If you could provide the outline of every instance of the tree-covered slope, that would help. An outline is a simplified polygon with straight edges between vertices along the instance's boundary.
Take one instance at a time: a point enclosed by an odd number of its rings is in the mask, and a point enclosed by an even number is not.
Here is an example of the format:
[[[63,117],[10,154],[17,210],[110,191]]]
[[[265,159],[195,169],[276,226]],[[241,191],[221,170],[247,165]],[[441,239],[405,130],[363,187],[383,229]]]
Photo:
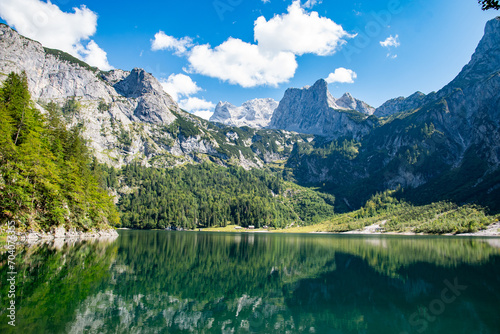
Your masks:
[[[11,73],[0,90],[0,216],[2,220],[15,220],[21,230],[46,230],[53,226],[63,225],[81,230],[88,230],[94,228],[103,228],[118,224],[119,218],[111,198],[98,184],[97,179],[92,169],[92,160],[85,142],[80,135],[81,128],[75,127],[67,130],[56,111],[43,116],[30,99],[26,77]]]
[[[165,228],[169,226],[188,228],[223,226],[234,224],[241,226],[270,227],[282,228],[293,223],[307,225],[333,216],[335,197],[286,182],[280,177],[271,172],[256,169],[248,171],[240,167],[225,168],[211,163],[196,164],[169,169],[148,168],[135,164],[128,165],[119,170],[105,169],[103,173],[106,185],[119,191],[120,199],[117,205],[122,215],[122,226],[136,228]]]

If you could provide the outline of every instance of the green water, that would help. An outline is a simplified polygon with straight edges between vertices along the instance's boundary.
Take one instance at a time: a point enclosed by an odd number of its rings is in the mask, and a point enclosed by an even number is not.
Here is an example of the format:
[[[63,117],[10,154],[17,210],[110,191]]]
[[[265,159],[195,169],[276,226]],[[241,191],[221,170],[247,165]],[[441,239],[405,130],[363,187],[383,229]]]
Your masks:
[[[9,327],[6,309],[8,283],[7,254],[1,255],[0,270],[2,304],[0,322],[0,333],[278,333],[500,333],[500,239],[480,239],[449,237],[355,236],[260,234],[225,234],[196,232],[122,231],[115,241],[85,242],[55,247],[43,246],[17,249],[16,268],[16,328]]]

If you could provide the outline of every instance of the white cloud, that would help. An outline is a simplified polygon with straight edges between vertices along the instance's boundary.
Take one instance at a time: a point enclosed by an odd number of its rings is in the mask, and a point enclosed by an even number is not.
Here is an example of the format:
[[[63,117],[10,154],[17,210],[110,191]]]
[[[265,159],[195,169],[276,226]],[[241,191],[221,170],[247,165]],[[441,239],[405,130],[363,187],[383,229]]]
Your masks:
[[[206,109],[213,109],[215,108],[215,104],[209,101],[195,97],[190,97],[179,101],[179,106],[183,109],[191,112],[194,111]]]
[[[342,27],[326,17],[320,17],[317,12],[307,13],[301,6],[299,0],[292,3],[288,8],[288,14],[276,15],[268,21],[262,16],[257,19],[254,24],[254,37],[262,51],[275,52],[287,51],[299,55],[310,53],[316,54],[322,56],[333,54],[346,41],[342,38],[352,38],[353,36],[344,31]]]
[[[215,78],[245,87],[253,87],[261,85],[277,86],[293,77],[298,65],[295,57],[308,53],[324,56],[334,54],[340,46],[345,43],[345,39],[354,37],[343,30],[341,26],[327,18],[319,16],[317,12],[308,13],[301,6],[301,0],[296,0],[287,8],[287,13],[280,15],[276,15],[268,21],[262,15],[254,23],[254,37],[256,44],[249,43],[231,37],[221,44],[214,47],[208,44],[193,46],[193,40],[188,37],[178,39],[166,35],[161,31],[157,33],[152,41],[152,50],[169,49],[179,54],[184,54],[188,57],[189,67],[187,71]],[[303,6],[312,6],[321,2],[317,0],[309,0]]]
[[[307,0],[305,4],[301,7],[306,8],[311,8],[316,5],[322,3],[322,0]]]
[[[85,62],[100,69],[106,71],[114,68],[108,63],[107,57],[107,53],[103,50],[92,40],[87,44],[87,47],[80,52],[84,55],[83,58]]]
[[[189,112],[207,120],[212,116],[214,108],[215,108],[215,104],[209,101],[195,97],[189,97],[184,99],[179,102],[179,106],[183,109]]]
[[[230,38],[220,45],[213,48],[209,45],[203,45],[195,46],[190,52],[188,59],[190,63],[190,71],[216,78],[245,87],[252,87],[260,85],[269,85],[274,86],[287,81],[294,76],[297,66],[296,55],[311,53],[323,56],[333,54],[345,42],[344,38],[354,37],[344,31],[342,27],[328,18],[320,17],[317,12],[308,13],[301,7],[300,0],[296,0],[289,6],[287,14],[277,15],[268,21],[262,15],[254,23],[254,38],[257,44],[250,44],[234,38]],[[305,5],[312,6],[317,3],[317,0],[307,1]]]
[[[151,50],[155,51],[162,50],[173,50],[177,55],[181,55],[185,54],[188,49],[193,45],[191,37],[184,37],[180,39],[176,39],[176,38],[165,34],[163,31],[160,31],[154,35],[154,40],[151,40]]]
[[[270,0],[262,0],[262,1],[264,4],[269,3],[270,3]]]
[[[208,120],[213,112],[215,104],[200,98],[190,96],[202,90],[189,76],[181,73],[178,74],[171,74],[167,80],[161,80],[160,82],[165,92],[167,92],[179,105],[183,109],[198,116]]]
[[[400,46],[400,43],[398,39],[398,35],[392,36],[391,34],[386,40],[382,41],[379,42],[382,47],[390,48],[391,47],[398,48],[396,47]]]
[[[88,41],[85,46],[84,41],[88,40],[95,34],[97,26],[97,14],[93,12],[83,5],[79,8],[74,7],[71,13],[61,11],[58,6],[51,3],[38,0],[2,0],[0,3],[0,16],[10,25],[16,28],[19,33],[25,36],[40,42],[46,47],[58,49],[67,52],[76,57],[84,60],[93,66],[96,66],[104,70],[112,69],[108,62],[105,52],[92,40]]]
[[[387,53],[387,57],[391,59],[393,59],[397,58],[397,54],[392,55],[391,50],[392,48],[396,48],[400,46],[399,37],[397,34],[394,36],[390,35],[388,38],[383,41],[381,41],[379,42],[381,46],[386,48],[390,51]]]
[[[165,92],[167,92],[177,103],[180,97],[182,96],[186,97],[195,94],[201,90],[193,80],[188,76],[184,74],[180,73],[181,74],[171,74],[167,80],[161,80],[160,82]]]
[[[206,120],[209,120],[210,118],[214,113],[213,111],[207,110],[197,110],[199,111],[195,111],[193,114]]]
[[[354,79],[358,78],[357,77],[357,74],[353,71],[352,70],[341,67],[339,68],[338,68],[325,79],[328,83],[336,83],[334,82],[343,83],[354,83]]]
[[[191,51],[188,59],[190,63],[190,70],[197,73],[227,81],[245,87],[253,87],[259,85],[270,85],[275,86],[290,79],[294,75],[297,65],[294,54],[289,52],[280,52],[275,54],[263,53],[257,45],[247,43],[238,39],[231,38],[215,48],[211,48],[210,45],[203,45],[195,46]]]

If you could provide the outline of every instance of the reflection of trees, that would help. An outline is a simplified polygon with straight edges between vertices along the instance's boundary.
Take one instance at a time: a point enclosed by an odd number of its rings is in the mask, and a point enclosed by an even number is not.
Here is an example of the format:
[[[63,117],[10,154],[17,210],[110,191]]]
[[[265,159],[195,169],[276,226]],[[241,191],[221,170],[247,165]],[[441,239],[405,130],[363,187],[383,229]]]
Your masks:
[[[65,332],[65,327],[68,322],[72,321],[75,315],[75,310],[82,301],[99,290],[100,285],[109,278],[109,268],[116,255],[117,243],[92,241],[82,241],[56,248],[43,245],[22,248],[18,245],[16,261],[16,322],[15,333],[60,333]],[[8,277],[9,270],[6,264],[7,254],[1,254],[0,271],[2,307],[0,316],[6,320],[6,311],[4,307],[10,301],[7,297],[7,286],[3,284]],[[14,329],[3,320],[0,324],[0,332],[6,333]]]
[[[499,249],[479,239],[425,237],[421,238],[260,234],[218,234],[153,231],[122,231],[119,239],[108,248],[97,245],[82,245],[57,252],[49,249],[23,252],[26,267],[32,263],[31,275],[48,284],[32,282],[33,290],[24,289],[26,312],[34,312],[30,324],[37,322],[37,329],[54,328],[53,332],[85,332],[106,333],[129,332],[169,332],[220,333],[224,331],[270,333],[296,332],[337,333],[391,333],[391,328],[412,332],[406,319],[417,310],[417,305],[428,305],[443,290],[443,280],[458,277],[469,286],[469,290],[487,301],[484,305],[496,305],[500,297],[488,295],[488,291],[497,291],[500,277],[499,267],[495,268]],[[479,317],[475,323],[486,328],[499,328],[498,320],[488,318],[488,312],[483,312],[477,298],[464,294],[458,302],[448,307],[449,312],[463,317],[471,310]],[[444,316],[434,323],[430,333],[444,332],[444,326],[457,326]],[[41,309],[34,309],[35,302],[40,302]],[[457,333],[464,333],[463,328],[455,328]],[[463,327],[474,333],[475,327]]]
[[[375,237],[282,235],[178,233],[158,232],[124,232],[120,238],[120,253],[116,263],[126,266],[128,270],[118,277],[118,282],[129,281],[132,276],[137,286],[127,286],[126,289],[137,289],[144,294],[144,289],[172,293],[181,298],[206,298],[235,297],[271,289],[281,289],[284,283],[292,283],[303,278],[312,277],[334,269],[336,265],[334,260],[337,253],[348,254],[362,258],[376,271],[388,276],[400,276],[400,269],[421,262],[430,263],[437,266],[453,268],[465,263],[472,264],[486,263],[492,255],[499,254],[499,250],[492,247],[482,240],[462,238],[408,237]],[[125,286],[118,284],[118,292]]]
[[[153,331],[168,328],[173,331],[219,332],[230,329],[239,332],[307,332],[313,328],[317,333],[335,329],[343,333],[356,333],[361,330],[376,332],[385,328],[402,328],[408,324],[406,318],[415,311],[414,302],[428,303],[441,292],[444,278],[453,279],[456,272],[468,273],[467,268],[480,264],[489,263],[492,255],[498,254],[498,250],[479,240],[434,238],[297,236],[241,234],[168,233],[162,232],[123,232],[120,238],[120,251],[112,270],[117,283],[107,295],[102,294],[87,300],[79,311],[81,315],[86,314],[103,325],[100,332],[114,332],[129,328],[140,329],[144,323]],[[463,303],[457,303],[452,309],[460,313]],[[99,311],[94,305],[105,304]]]
[[[468,286],[454,302],[445,305],[445,313],[433,320],[425,333],[467,333],[492,332],[500,326],[500,320],[487,308],[494,309],[500,300],[498,293],[493,297],[492,292],[497,291],[500,283],[500,268],[495,263],[499,257],[483,266],[465,263],[444,267],[431,263],[417,262],[398,268],[398,275],[388,276],[378,271],[366,260],[341,252],[335,255],[336,270],[324,273],[316,277],[301,280],[291,287],[285,289],[285,298],[287,309],[294,321],[295,328],[314,327],[317,333],[327,333],[337,330],[341,333],[400,333],[406,331],[411,334],[421,327],[411,326],[410,317],[416,312],[423,311],[424,306],[428,308],[431,302],[442,298],[442,292],[446,287],[444,280],[453,282],[456,277],[459,283]],[[426,319],[422,316],[416,319]]]

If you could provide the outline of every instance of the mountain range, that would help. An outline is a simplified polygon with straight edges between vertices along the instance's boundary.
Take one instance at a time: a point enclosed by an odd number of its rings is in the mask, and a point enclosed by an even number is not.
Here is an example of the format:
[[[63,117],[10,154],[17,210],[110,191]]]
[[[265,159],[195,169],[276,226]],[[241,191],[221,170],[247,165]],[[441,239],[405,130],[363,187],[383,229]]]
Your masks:
[[[216,107],[213,114],[210,118],[210,122],[218,122],[227,125],[240,127],[247,126],[254,128],[264,128],[268,126],[274,111],[278,107],[278,102],[270,98],[263,99],[255,99],[245,102],[239,107],[237,107],[228,102],[219,102]]]
[[[437,92],[426,96],[417,93],[406,99],[391,100],[381,107],[402,111],[385,119],[379,119],[380,123],[354,145],[355,155],[324,154],[325,145],[318,145],[314,151],[309,150],[302,154],[300,149],[293,150],[296,154],[289,159],[302,183],[325,184],[329,191],[342,195],[359,205],[368,195],[384,189],[401,187],[405,189],[405,197],[419,203],[446,199],[461,202],[477,201],[498,208],[500,195],[499,151],[500,143],[500,17],[487,22],[485,33],[470,60],[454,80]],[[360,122],[366,123],[369,119]]]
[[[173,167],[181,164],[208,161],[224,166],[239,165],[248,168],[269,168],[282,173],[285,178],[307,186],[314,186],[337,196],[337,208],[348,210],[358,207],[374,193],[388,189],[400,189],[400,195],[417,203],[447,199],[462,203],[474,201],[498,210],[500,194],[500,17],[487,22],[484,35],[470,61],[451,82],[440,90],[427,95],[418,92],[406,98],[401,97],[389,100],[376,109],[346,93],[337,100],[329,93],[326,81],[321,79],[309,87],[288,89],[279,103],[271,99],[255,99],[237,107],[221,101],[209,122],[181,110],[153,76],[141,69],[100,71],[61,51],[45,48],[38,42],[25,38],[6,25],[0,25],[0,80],[4,80],[9,72],[25,72],[32,97],[42,112],[51,101],[61,107],[68,127],[79,126],[98,160],[116,168],[136,161],[146,166]]]
[[[331,130],[325,124],[331,122],[330,118],[335,118],[336,112],[325,111],[331,116],[324,119],[319,114],[324,113],[323,109],[330,109],[347,112],[357,112],[367,115],[371,115],[377,110],[364,102],[353,97],[349,92],[336,99],[329,93],[326,80],[320,79],[311,87],[307,86],[301,89],[290,88],[286,91],[282,100],[278,102],[270,98],[250,100],[237,107],[228,102],[218,102],[210,121],[238,127],[247,126],[254,128],[276,128],[305,133],[317,134],[321,135],[327,133]],[[301,126],[293,122],[301,122],[306,119],[311,120],[317,124],[314,128],[305,124]],[[342,128],[342,123],[336,126],[337,131],[343,132],[347,130]],[[385,111],[387,115],[398,112],[394,109]]]

